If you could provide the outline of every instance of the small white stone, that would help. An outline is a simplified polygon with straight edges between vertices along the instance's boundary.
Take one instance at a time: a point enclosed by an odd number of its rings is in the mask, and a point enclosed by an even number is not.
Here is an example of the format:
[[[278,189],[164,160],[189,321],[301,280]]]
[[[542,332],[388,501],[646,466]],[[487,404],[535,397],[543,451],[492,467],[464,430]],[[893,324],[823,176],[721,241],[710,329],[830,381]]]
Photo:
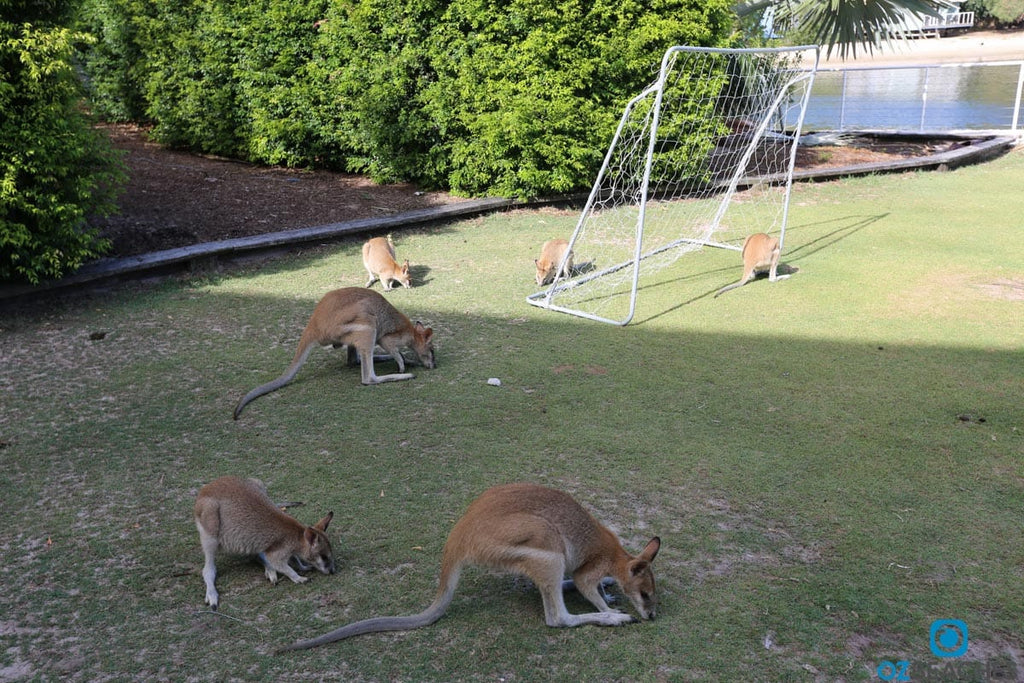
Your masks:
[[[501,386],[501,380],[498,378],[492,378],[494,377],[487,379],[487,384],[493,386]]]

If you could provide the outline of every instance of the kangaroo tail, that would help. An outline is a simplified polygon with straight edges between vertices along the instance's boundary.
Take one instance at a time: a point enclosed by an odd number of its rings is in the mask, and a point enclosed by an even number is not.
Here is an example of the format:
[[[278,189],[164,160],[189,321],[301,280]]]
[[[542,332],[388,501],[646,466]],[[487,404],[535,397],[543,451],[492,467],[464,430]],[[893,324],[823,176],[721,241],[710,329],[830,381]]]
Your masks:
[[[388,617],[377,617],[354,622],[312,639],[298,641],[275,651],[276,654],[292,651],[309,649],[352,637],[365,634],[383,632],[411,630],[433,624],[443,616],[451,602],[458,582],[458,570],[456,570],[440,588],[432,604],[421,613],[410,616]]]
[[[240,399],[234,410],[233,416],[236,421],[247,404],[261,396],[274,391],[289,383],[295,376],[316,344],[312,341],[306,342],[304,339],[293,361],[281,376],[252,390]]]
[[[745,284],[747,280],[741,280],[741,281],[728,285],[722,288],[717,291],[713,298],[716,298],[722,294],[728,291],[739,287]]]

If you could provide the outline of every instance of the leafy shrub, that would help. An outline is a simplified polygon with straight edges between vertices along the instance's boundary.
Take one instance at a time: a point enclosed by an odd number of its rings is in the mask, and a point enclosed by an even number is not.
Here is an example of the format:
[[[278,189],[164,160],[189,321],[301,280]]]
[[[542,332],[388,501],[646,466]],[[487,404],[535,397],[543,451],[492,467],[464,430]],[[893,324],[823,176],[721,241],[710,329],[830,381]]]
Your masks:
[[[200,0],[157,0],[159,30],[154,35],[145,90],[148,105],[146,115],[155,124],[153,135],[158,140],[172,146],[229,157],[245,158],[249,133],[245,110],[239,96],[240,85],[237,75],[237,64],[242,49],[252,34],[235,13],[238,2],[204,2]]]
[[[86,223],[89,216],[110,211],[121,172],[103,135],[93,129],[87,116],[80,109],[80,86],[71,62],[75,43],[87,37],[53,23],[64,16],[66,8],[61,2],[35,3],[29,1],[7,8],[0,17],[0,280],[22,280],[37,284],[41,279],[57,277],[80,266],[87,259],[101,254],[108,246]]]
[[[591,3],[518,0],[513,2],[458,0],[448,3],[411,0],[404,5],[363,0],[339,17],[338,53],[354,55],[347,61],[339,59],[337,85],[350,147],[349,168],[370,173],[377,180],[403,178],[469,195],[531,196],[569,191],[590,185],[624,103],[653,77],[664,49],[675,44],[718,44],[730,33],[731,17],[727,3],[684,0],[649,2],[630,0]]]
[[[673,44],[720,45],[730,36],[732,14],[727,0],[598,0],[594,2],[539,0],[248,0],[153,0],[143,9],[135,5],[142,0],[83,0],[90,10],[82,14],[90,31],[114,36],[102,54],[87,58],[97,97],[141,98],[158,140],[175,146],[272,164],[321,166],[365,173],[379,181],[405,180],[473,195],[533,196],[570,191],[590,185],[624,102],[653,78],[664,50]],[[106,81],[127,73],[117,88]],[[112,102],[103,111],[118,111]]]
[[[109,121],[142,121],[146,119],[147,104],[145,88],[151,66],[147,46],[152,44],[152,34],[157,25],[154,3],[143,0],[121,0],[115,3],[104,0],[82,0],[76,28],[95,36],[96,40],[78,56],[88,77],[86,84],[92,108],[100,116]]]
[[[447,187],[448,164],[442,142],[451,134],[431,117],[425,105],[427,90],[437,78],[429,53],[435,27],[442,19],[446,3],[435,0],[410,0],[406,2],[389,2],[385,0],[363,0],[349,3],[334,2],[321,25],[320,60],[329,69],[327,97],[333,102],[339,143],[345,148],[345,170],[368,174],[379,182],[414,180],[428,186]]]
[[[1000,27],[1011,27],[1024,25],[1024,4],[1019,0],[967,0],[962,7],[962,11],[973,11],[976,15],[976,23],[980,25],[990,24]]]
[[[450,5],[432,54],[439,78],[424,100],[445,128],[454,132],[446,142],[451,158],[450,186],[454,191],[472,194],[528,195],[568,191],[589,185],[597,170],[624,103],[654,78],[664,49],[674,44],[715,44],[727,33],[731,16],[725,3],[670,0],[663,2],[621,0],[590,3],[537,0],[483,3],[478,0],[457,0]]]

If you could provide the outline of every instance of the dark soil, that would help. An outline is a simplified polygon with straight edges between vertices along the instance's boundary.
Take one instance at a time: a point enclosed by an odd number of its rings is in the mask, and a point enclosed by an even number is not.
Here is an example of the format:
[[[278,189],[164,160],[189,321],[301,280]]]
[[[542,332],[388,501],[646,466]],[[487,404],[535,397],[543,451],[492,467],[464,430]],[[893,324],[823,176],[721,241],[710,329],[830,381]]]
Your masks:
[[[409,184],[378,185],[361,176],[334,172],[263,167],[215,157],[170,150],[147,140],[144,129],[125,125],[105,126],[116,148],[123,150],[130,178],[119,200],[119,214],[95,222],[113,244],[109,256],[121,257],[207,242],[387,215],[464,200],[441,192],[424,192]],[[798,150],[797,168],[832,167],[920,156],[935,152],[937,146],[914,142],[874,142],[867,146],[816,147]]]
[[[123,152],[130,179],[119,198],[119,213],[94,223],[113,244],[108,256],[121,257],[207,242],[388,215],[462,200],[441,192],[423,192],[411,184],[378,185],[364,177],[351,174],[257,166],[227,159],[171,150],[148,140],[145,131],[132,125],[105,126],[115,147]]]

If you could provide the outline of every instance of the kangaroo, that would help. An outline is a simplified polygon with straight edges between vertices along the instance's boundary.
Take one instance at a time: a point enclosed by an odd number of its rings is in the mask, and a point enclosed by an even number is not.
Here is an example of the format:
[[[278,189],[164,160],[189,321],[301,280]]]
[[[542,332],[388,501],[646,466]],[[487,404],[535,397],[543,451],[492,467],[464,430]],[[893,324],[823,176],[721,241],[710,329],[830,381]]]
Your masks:
[[[308,581],[288,564],[293,555],[302,571],[314,567],[324,574],[334,574],[335,566],[331,545],[325,532],[334,514],[330,512],[314,526],[306,526],[277,508],[267,495],[265,487],[259,480],[225,476],[206,484],[198,493],[194,509],[194,518],[205,560],[202,572],[206,587],[206,603],[216,610],[219,603],[219,595],[215,587],[216,572],[215,555],[218,549],[231,553],[256,556],[264,566],[266,577],[276,584],[279,572],[298,584]]]
[[[772,282],[789,277],[789,275],[777,276],[777,269],[780,256],[780,247],[779,240],[764,233],[756,233],[747,237],[742,248],[742,255],[744,267],[742,277],[738,282],[724,287],[717,291],[715,298],[727,291],[743,286],[754,277],[755,273],[769,269],[769,281]]]
[[[474,564],[529,576],[541,592],[546,624],[553,627],[573,627],[584,624],[611,626],[634,622],[633,616],[609,608],[600,591],[603,577],[611,576],[630,599],[641,618],[654,619],[656,609],[655,586],[651,565],[660,548],[660,538],[654,537],[637,557],[632,556],[624,550],[615,534],[601,524],[567,493],[528,483],[518,483],[489,488],[473,502],[452,529],[443,549],[438,589],[432,604],[420,614],[409,616],[372,618],[352,623],[315,638],[294,643],[279,652],[311,648],[362,634],[420,628],[432,624],[442,617],[451,602],[464,566]],[[569,572],[578,591],[600,611],[592,613],[570,614],[566,608],[563,595],[563,579]]]
[[[256,398],[281,388],[293,379],[315,346],[347,346],[349,365],[358,360],[361,366],[361,382],[365,385],[411,379],[415,376],[405,372],[405,360],[401,353],[401,348],[410,347],[415,351],[421,364],[430,370],[435,367],[432,330],[418,322],[414,324],[377,292],[357,287],[350,287],[329,291],[316,306],[300,340],[292,362],[279,378],[255,388],[241,398],[234,410],[234,419],[238,419],[245,406]],[[399,374],[375,375],[373,350],[379,344],[398,364]]]
[[[573,254],[570,250],[561,271],[557,271],[569,246],[569,242],[564,239],[551,239],[543,244],[540,259],[535,259],[536,273],[535,279],[538,286],[549,284],[559,275],[566,278],[570,276],[573,266]]]
[[[400,266],[396,260],[394,245],[389,234],[387,238],[379,237],[372,238],[365,243],[362,248],[363,262],[369,276],[366,286],[370,288],[375,280],[379,278],[385,291],[390,291],[392,287],[392,280],[397,281],[407,288],[411,287],[411,279],[408,259]]]

